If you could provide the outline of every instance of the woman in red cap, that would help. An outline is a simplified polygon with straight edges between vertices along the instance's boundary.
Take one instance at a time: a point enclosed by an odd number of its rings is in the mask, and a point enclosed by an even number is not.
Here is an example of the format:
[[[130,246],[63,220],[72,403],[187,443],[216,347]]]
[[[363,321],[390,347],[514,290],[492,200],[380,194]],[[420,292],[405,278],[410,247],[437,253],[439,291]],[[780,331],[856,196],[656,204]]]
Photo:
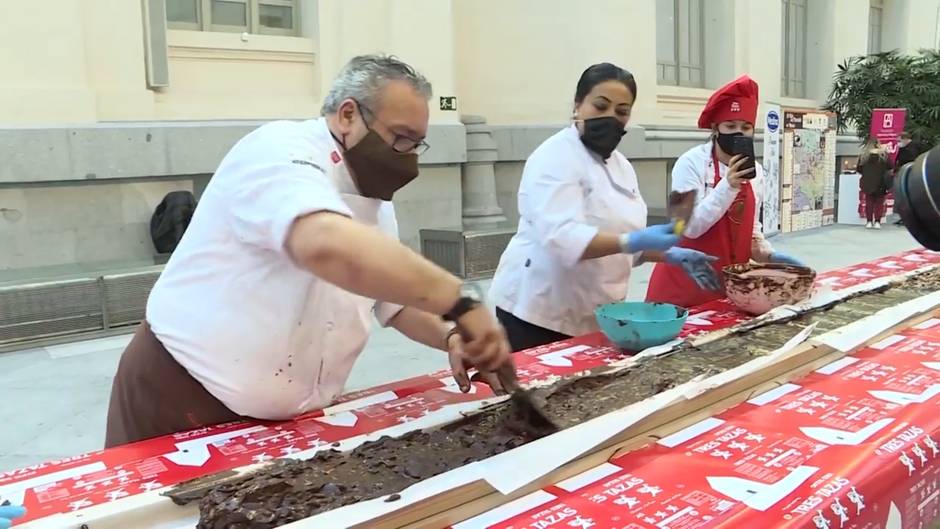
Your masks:
[[[744,155],[732,155],[736,136],[753,137],[758,105],[758,84],[745,74],[716,91],[709,99],[699,118],[698,127],[713,131],[709,142],[689,150],[678,159],[672,172],[672,190],[680,192],[696,191],[696,204],[679,246],[695,249],[717,258],[712,264],[718,274],[727,265],[755,261],[803,265],[796,259],[774,250],[763,236],[759,219],[759,192],[764,171],[759,164],[745,169],[748,161]],[[723,292],[700,289],[679,267],[660,262],[653,270],[646,301],[671,303],[681,306],[690,307],[721,298]]]

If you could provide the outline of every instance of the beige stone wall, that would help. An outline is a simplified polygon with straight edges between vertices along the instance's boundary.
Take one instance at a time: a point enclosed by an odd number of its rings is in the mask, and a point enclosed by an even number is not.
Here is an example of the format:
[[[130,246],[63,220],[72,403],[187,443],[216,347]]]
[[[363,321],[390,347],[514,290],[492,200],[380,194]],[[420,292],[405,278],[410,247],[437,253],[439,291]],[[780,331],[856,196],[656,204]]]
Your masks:
[[[78,263],[90,263],[144,261],[153,258],[154,251],[149,232],[149,221],[154,209],[168,192],[176,190],[192,190],[192,180],[167,180],[143,182],[70,185],[47,185],[0,189],[0,249],[0,270],[39,267],[53,267]]]
[[[912,53],[923,48],[940,48],[940,5],[934,0],[884,0],[885,8],[885,32],[883,36],[883,44],[886,49],[898,49],[905,52]]]
[[[498,203],[509,222],[518,222],[519,216],[517,198],[517,194],[523,173],[524,162],[501,162],[496,164],[494,170],[496,182],[496,187]]]
[[[399,226],[399,233],[401,241],[416,250],[420,248],[419,230],[429,228],[459,228],[461,224],[461,208],[460,167],[455,165],[422,166],[418,178],[396,194],[394,203]]]
[[[38,2],[16,3],[6,2],[0,3],[0,20],[4,21],[0,33],[0,70],[4,79],[0,86],[0,123],[32,123],[45,120],[84,121],[96,119],[95,94],[88,84],[82,4],[80,0],[63,0],[58,3],[56,15],[49,17],[47,5]],[[42,33],[36,31],[37,26],[45,28]]]
[[[669,178],[667,172],[667,160],[634,160],[632,164],[637,174],[640,185],[640,191],[650,210],[650,215],[660,215],[664,214],[669,186]],[[518,222],[519,216],[517,200],[517,191],[521,180],[524,162],[501,162],[496,164],[495,169],[498,202],[508,220],[512,222]]]
[[[244,42],[240,34],[168,30],[170,86],[154,92],[154,119],[164,120],[215,119],[302,119],[319,115],[319,103],[322,97],[315,43],[312,39],[266,35],[251,35]]]
[[[651,28],[655,15],[655,2],[608,0],[591,2],[590,6],[563,0],[476,0],[455,2],[457,30],[458,85],[465,112],[486,116],[492,124],[559,123],[570,119],[576,82],[585,67],[597,62],[610,61],[630,69],[638,79],[640,98],[633,117],[636,122],[647,122],[653,119],[652,107],[655,78],[655,39]]]
[[[558,124],[569,118],[574,87],[579,73],[592,62],[611,61],[629,68],[636,76],[641,89],[633,122],[646,125],[689,126],[711,88],[745,71],[759,80],[764,100],[780,100],[781,12],[779,0],[710,0],[705,3],[706,90],[656,85],[656,0],[599,0],[588,7],[570,0],[300,0],[303,35],[294,37],[168,30],[170,86],[148,91],[144,64],[143,21],[140,1],[106,2],[95,0],[53,0],[49,2],[0,3],[0,20],[8,21],[0,35],[0,124],[72,123],[123,120],[161,120],[305,117],[315,114],[335,72],[354,54],[382,51],[397,54],[417,67],[433,81],[437,96],[457,95],[461,113],[484,115],[493,124]],[[832,70],[846,56],[866,52],[869,0],[809,1],[808,64],[808,99],[780,101],[795,106],[811,106],[825,97]],[[940,0],[885,0],[883,46],[908,52],[937,45]],[[439,111],[434,103],[433,121],[457,123],[458,113]]]

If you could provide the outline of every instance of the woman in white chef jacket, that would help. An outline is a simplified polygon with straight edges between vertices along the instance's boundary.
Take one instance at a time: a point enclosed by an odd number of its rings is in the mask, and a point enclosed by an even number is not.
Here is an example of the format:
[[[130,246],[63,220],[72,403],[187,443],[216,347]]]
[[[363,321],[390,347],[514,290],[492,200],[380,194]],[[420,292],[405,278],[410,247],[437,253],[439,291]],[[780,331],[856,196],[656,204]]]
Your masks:
[[[665,260],[682,266],[691,275],[708,267],[709,258],[701,252],[672,247],[680,240],[671,224],[646,227],[647,207],[640,194],[635,171],[623,155],[615,150],[625,132],[638,89],[631,73],[610,63],[591,65],[579,79],[574,100],[574,123],[543,142],[526,161],[518,197],[520,217],[518,231],[502,256],[490,292],[490,301],[496,305],[498,318],[505,328],[514,352],[598,330],[593,313],[596,306],[625,299],[631,268],[640,262]],[[714,286],[714,278],[706,277],[704,286]]]

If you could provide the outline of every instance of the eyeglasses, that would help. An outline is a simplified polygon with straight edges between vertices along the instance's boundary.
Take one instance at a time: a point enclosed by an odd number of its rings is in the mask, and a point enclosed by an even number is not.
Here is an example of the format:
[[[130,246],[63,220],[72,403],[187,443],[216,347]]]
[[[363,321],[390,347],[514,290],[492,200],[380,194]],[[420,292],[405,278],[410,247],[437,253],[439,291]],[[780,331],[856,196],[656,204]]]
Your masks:
[[[376,114],[370,109],[357,101],[357,104],[360,109],[361,114],[363,110],[369,113],[372,120],[382,124],[388,130],[394,134],[394,138],[391,146],[393,150],[401,154],[409,154],[413,153],[420,156],[428,150],[430,146],[426,141],[412,138],[405,135],[394,133],[388,125],[377,118]],[[366,126],[371,130],[368,123],[366,121]]]

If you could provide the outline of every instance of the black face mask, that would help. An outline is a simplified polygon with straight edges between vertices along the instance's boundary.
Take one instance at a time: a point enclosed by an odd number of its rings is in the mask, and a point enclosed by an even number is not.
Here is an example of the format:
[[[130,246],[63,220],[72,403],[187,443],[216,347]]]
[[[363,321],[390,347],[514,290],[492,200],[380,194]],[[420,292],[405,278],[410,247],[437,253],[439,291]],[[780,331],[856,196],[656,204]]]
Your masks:
[[[734,137],[744,136],[743,132],[738,132],[729,134],[721,133],[719,132],[716,137],[716,142],[721,149],[725,154],[732,155],[734,150]]]
[[[583,132],[581,135],[581,142],[590,150],[601,156],[604,160],[608,159],[626,133],[623,122],[614,117],[609,116],[587,119],[583,121]]]
[[[377,133],[366,124],[368,132],[354,147],[347,148],[344,140],[333,137],[345,149],[345,160],[357,189],[362,196],[387,201],[391,201],[395,192],[414,180],[418,175],[418,155],[413,153],[398,153]]]

